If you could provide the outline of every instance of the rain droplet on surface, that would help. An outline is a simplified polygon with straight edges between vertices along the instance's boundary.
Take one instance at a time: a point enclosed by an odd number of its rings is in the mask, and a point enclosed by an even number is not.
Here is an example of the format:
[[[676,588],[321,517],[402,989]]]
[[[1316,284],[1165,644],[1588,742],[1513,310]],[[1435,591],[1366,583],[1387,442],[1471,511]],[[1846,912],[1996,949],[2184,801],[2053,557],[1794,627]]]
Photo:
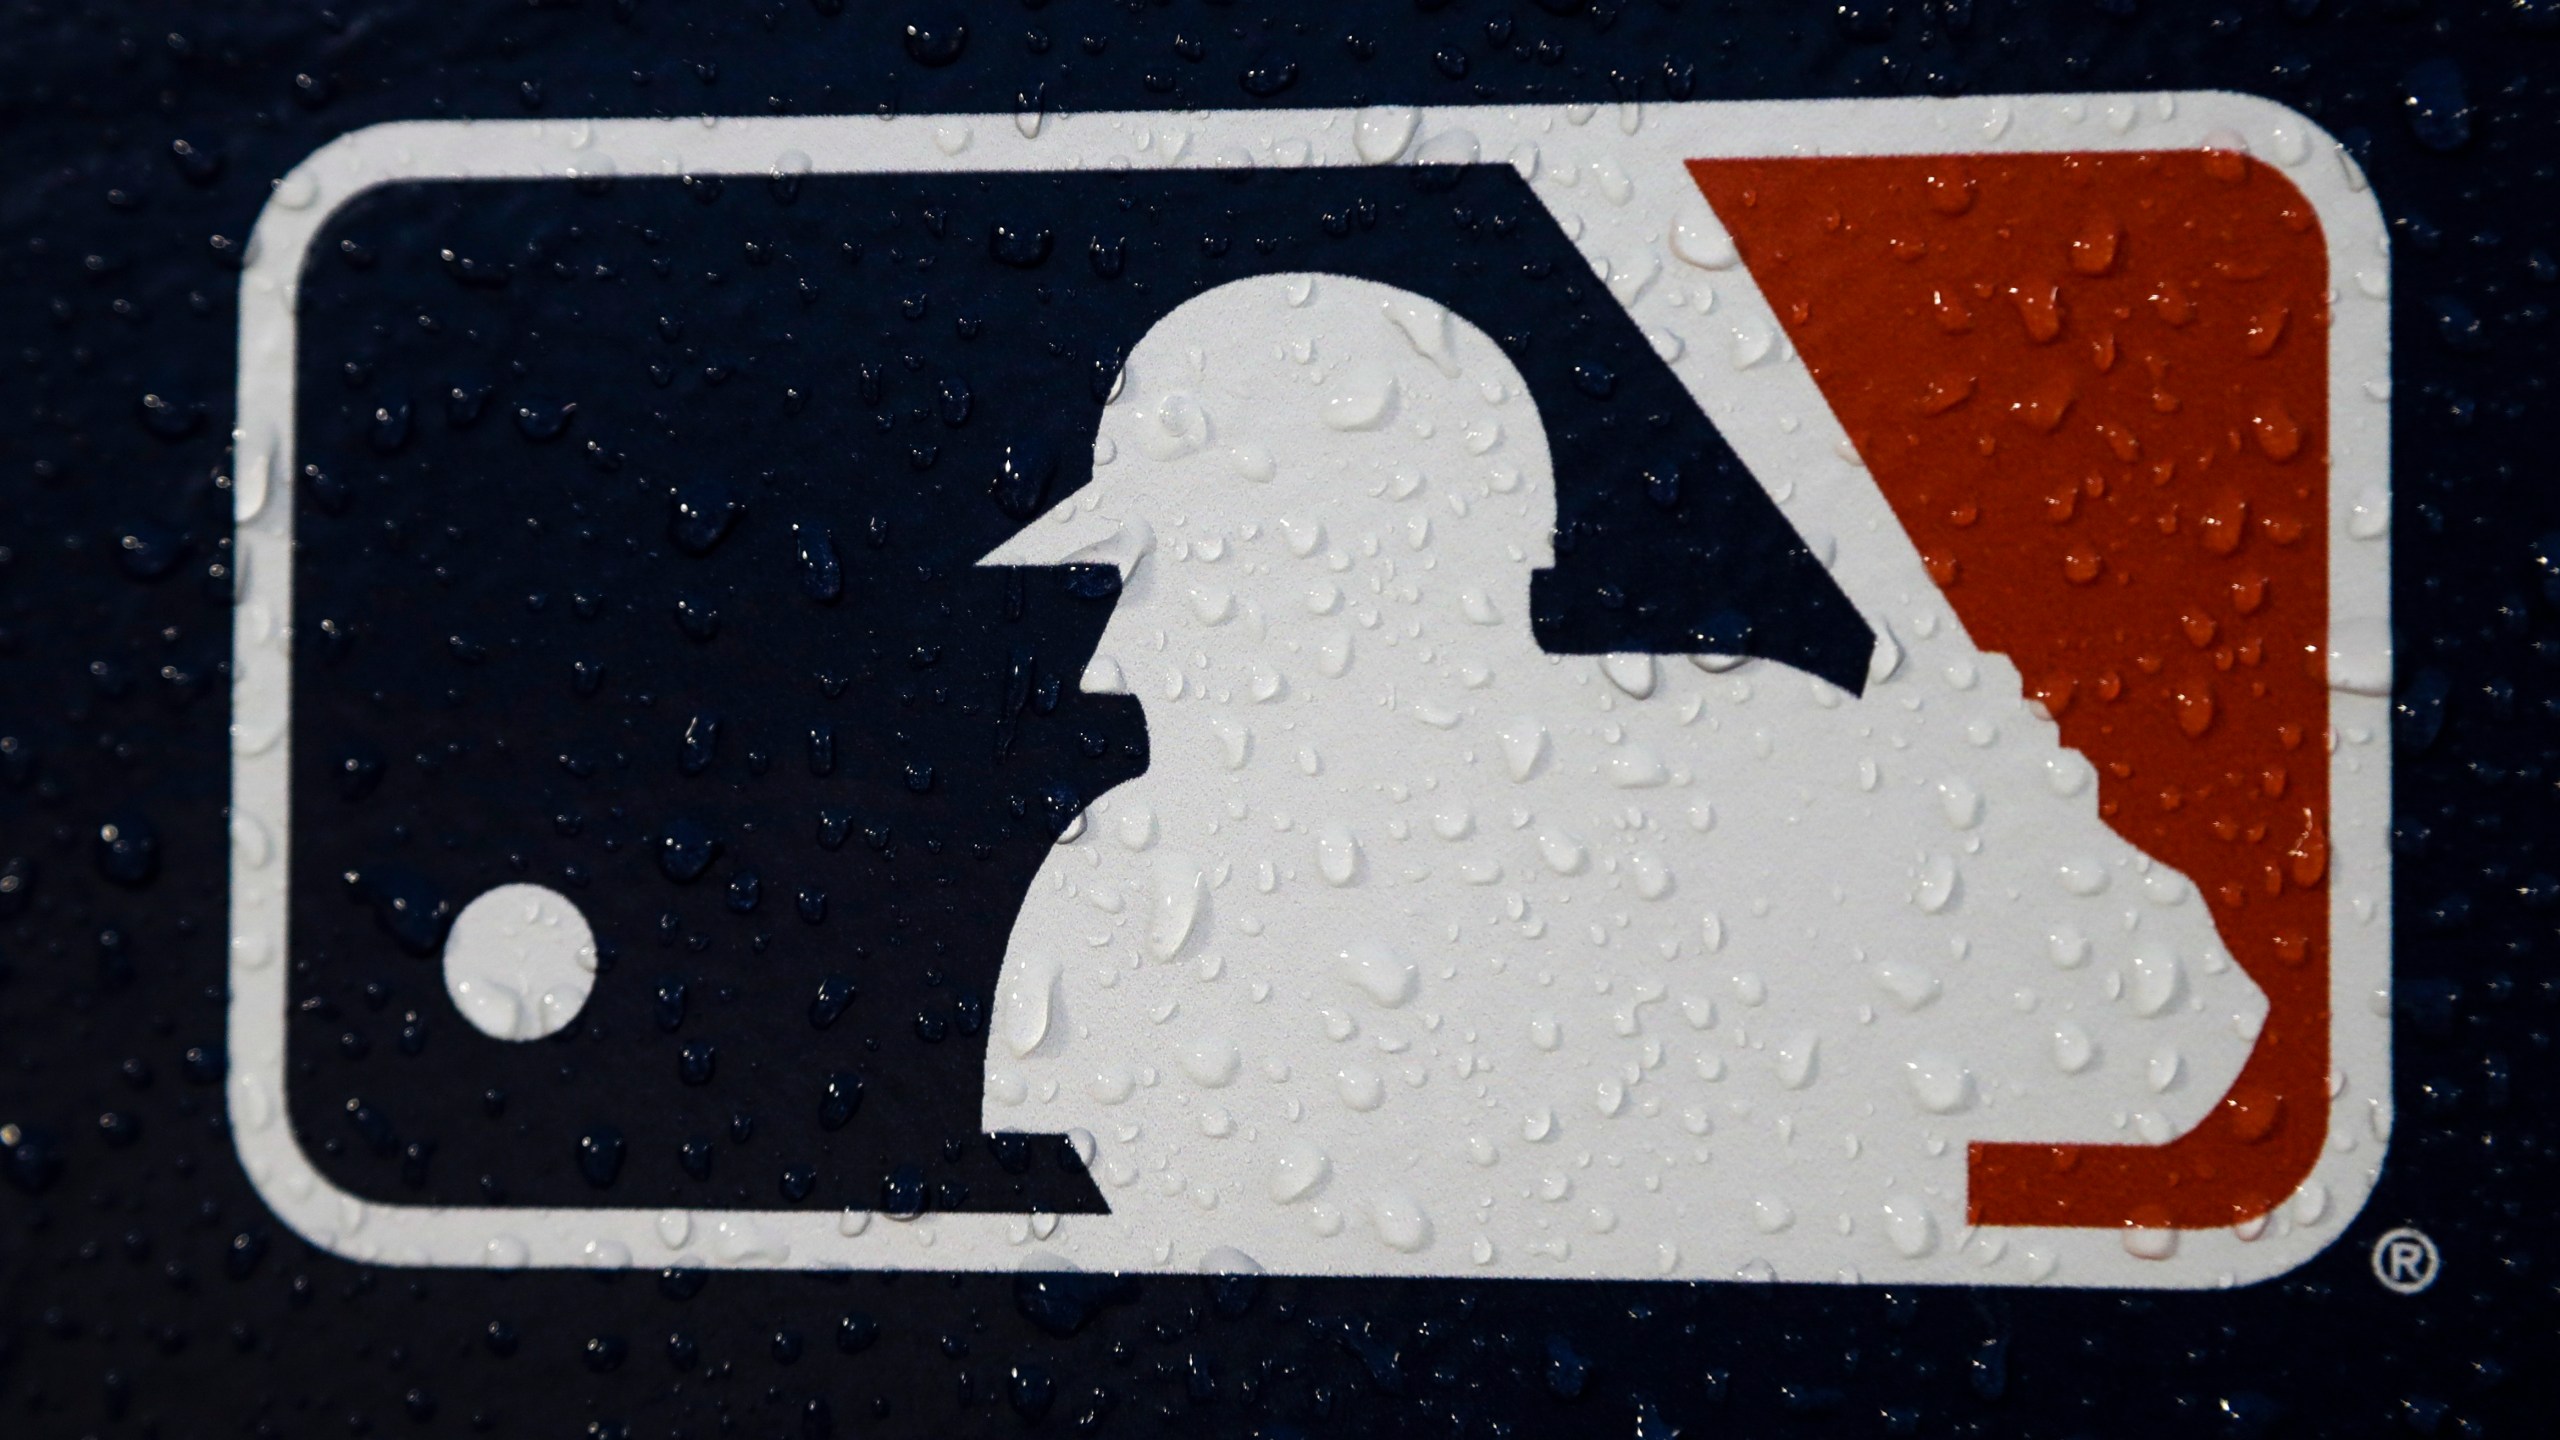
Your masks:
[[[1787,1037],[1777,1047],[1777,1072],[1782,1087],[1791,1090],[1801,1090],[1813,1083],[1818,1070],[1819,1036],[1810,1031],[1800,1031]]]
[[[1146,946],[1150,956],[1160,962],[1173,960],[1192,935],[1208,896],[1204,869],[1194,856],[1169,851],[1158,856],[1153,869],[1155,897],[1149,916]]]
[[[1659,682],[1659,671],[1655,656],[1648,653],[1613,653],[1602,657],[1599,662],[1602,672],[1614,686],[1632,698],[1640,700],[1650,698]]]
[[[1269,1191],[1274,1201],[1285,1205],[1310,1197],[1330,1175],[1330,1162],[1324,1152],[1311,1144],[1301,1140],[1291,1142],[1281,1150],[1274,1164]]]
[[[1740,263],[1739,254],[1729,233],[1701,201],[1685,207],[1671,227],[1670,244],[1674,254],[1690,265],[1709,270],[1731,269]]]
[[[1319,870],[1326,882],[1337,887],[1349,886],[1358,876],[1361,863],[1361,851],[1357,841],[1348,827],[1339,822],[1328,822],[1319,832],[1317,842]]]
[[[1961,1063],[1943,1055],[1923,1054],[1905,1062],[1905,1074],[1913,1095],[1923,1110],[1933,1114],[1954,1114],[1969,1108],[1973,1100],[1973,1078]]]
[[[1873,972],[1876,981],[1904,1012],[1915,1012],[1927,1006],[1941,994],[1940,980],[1925,968],[1907,961],[1890,960],[1877,964]]]
[[[2155,1017],[2167,1012],[2185,993],[2184,967],[2176,955],[2156,949],[2139,952],[2132,959],[2133,974],[2128,992],[2137,1015]]]
[[[1336,1074],[1337,1090],[1344,1104],[1354,1111],[1365,1113],[1376,1110],[1384,1101],[1384,1083],[1382,1077],[1374,1070],[1364,1065],[1353,1064],[1342,1067]]]
[[[2082,1025],[2064,1019],[2055,1025],[2052,1038],[2052,1053],[2055,1064],[2066,1074],[2082,1074],[2095,1060],[2097,1055],[2095,1042]]]
[[[1519,716],[1501,725],[1497,733],[1507,770],[1514,781],[1525,782],[1537,771],[1548,752],[1548,732],[1542,722],[1531,716]]]
[[[1057,990],[1062,968],[1056,958],[1042,951],[1011,957],[1005,966],[998,1001],[997,1030],[1016,1057],[1028,1057],[1049,1034],[1057,1001]]]
[[[1241,1068],[1241,1055],[1235,1043],[1222,1035],[1212,1033],[1196,1037],[1184,1046],[1181,1056],[1182,1069],[1197,1083],[1207,1088],[1222,1088],[1232,1083]]]
[[[1430,1244],[1433,1232],[1431,1223],[1421,1203],[1411,1193],[1399,1190],[1382,1191],[1372,1199],[1370,1211],[1379,1239],[1391,1248],[1404,1253],[1418,1253]]]
[[[1399,391],[1394,377],[1382,369],[1363,365],[1347,367],[1327,378],[1326,396],[1321,403],[1320,414],[1324,426],[1337,431],[1352,432],[1379,430],[1393,414]]]
[[[1935,1251],[1938,1239],[1936,1223],[1925,1202],[1914,1196],[1898,1195],[1889,1199],[1884,1206],[1887,1238],[1897,1252],[1908,1260],[1921,1258]]]
[[[1452,351],[1448,311],[1437,303],[1401,291],[1380,303],[1385,316],[1405,338],[1415,353],[1428,361],[1445,376],[1456,377],[1458,366]]]
[[[1418,989],[1419,966],[1381,941],[1363,939],[1346,946],[1338,955],[1338,972],[1381,1007],[1399,1007],[1411,1000]]]

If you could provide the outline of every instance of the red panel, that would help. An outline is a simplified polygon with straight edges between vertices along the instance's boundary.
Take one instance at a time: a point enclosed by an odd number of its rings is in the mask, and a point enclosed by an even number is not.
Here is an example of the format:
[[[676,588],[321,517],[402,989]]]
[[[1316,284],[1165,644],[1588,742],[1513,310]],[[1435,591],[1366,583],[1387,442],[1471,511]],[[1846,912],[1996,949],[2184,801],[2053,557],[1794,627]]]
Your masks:
[[[2195,1130],[2159,1146],[1977,1143],[1970,1150],[1968,1213],[1981,1224],[2219,1228],[2265,1214],[2309,1175],[2325,1139],[2328,1097],[2327,409],[2327,252],[2312,208],[2278,173],[2235,153],[2174,152],[1692,162],[1691,171],[1975,643],[2008,655],[2063,733],[2099,770],[2101,814],[2120,835],[2200,886],[2227,948],[2268,998],[2268,1019],[2232,1090]]]

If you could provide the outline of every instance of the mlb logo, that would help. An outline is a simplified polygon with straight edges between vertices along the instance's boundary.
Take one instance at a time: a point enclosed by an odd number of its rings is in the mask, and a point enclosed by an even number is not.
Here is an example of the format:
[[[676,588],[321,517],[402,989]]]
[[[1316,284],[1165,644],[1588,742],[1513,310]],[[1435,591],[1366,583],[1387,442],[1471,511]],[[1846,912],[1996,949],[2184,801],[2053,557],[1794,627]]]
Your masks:
[[[2331,1243],[2371,1190],[2390,1132],[2385,232],[2349,158],[2296,114],[2239,96],[2194,95],[1499,109],[400,124],[346,136],[279,185],[243,277],[229,1102],[243,1164],[286,1222],[341,1255],[407,1265],[1127,1270],[2211,1287],[2281,1274]]]

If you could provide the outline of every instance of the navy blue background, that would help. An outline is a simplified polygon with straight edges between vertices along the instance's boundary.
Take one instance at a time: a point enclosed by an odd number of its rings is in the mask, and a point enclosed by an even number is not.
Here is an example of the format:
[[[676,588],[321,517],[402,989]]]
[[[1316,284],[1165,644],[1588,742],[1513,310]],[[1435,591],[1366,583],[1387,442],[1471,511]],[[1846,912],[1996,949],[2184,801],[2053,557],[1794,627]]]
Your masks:
[[[1861,689],[1874,636],[1513,169],[1500,165],[1227,173],[423,183],[374,190],[329,220],[301,271],[295,555],[292,894],[286,1094],[294,1125],[326,1175],[359,1195],[414,1203],[1094,1211],[1108,1208],[1057,1137],[980,1138],[988,1015],[1013,919],[1054,839],[1085,805],[1148,764],[1139,702],[1077,689],[1119,588],[1109,566],[982,569],[975,560],[1087,482],[1101,408],[1142,335],[1188,299],[1248,276],[1322,269],[1429,295],[1496,334],[1537,405],[1559,479],[1557,564],[1532,576],[1532,624],[1549,651],[1749,652]],[[444,921],[474,894],[520,880],[565,890],[597,933],[601,973],[593,1000],[550,1044],[503,1044],[455,1022],[435,963]]]
[[[946,7],[589,1],[586,5],[18,6],[0,24],[0,748],[0,1122],[11,1136],[0,1203],[0,1429],[34,1436],[1216,1433],[1810,1434],[2531,1433],[2554,1402],[2551,1105],[2554,659],[2560,659],[2560,502],[2548,480],[2559,7],[2529,3],[1968,4],[1480,3],[1303,7],[1049,3]],[[370,1270],[316,1254],[269,1218],[238,1173],[220,1117],[230,407],[238,246],[274,178],[335,133],[406,117],[981,110],[2152,89],[2241,88],[2292,104],[2349,140],[2394,226],[2399,1128],[2381,1190],[2335,1250],[2286,1279],[2221,1297],[1542,1284],[425,1273]],[[2443,1247],[2444,1279],[2420,1298],[2389,1295],[2365,1269],[2373,1236],[2411,1222]]]

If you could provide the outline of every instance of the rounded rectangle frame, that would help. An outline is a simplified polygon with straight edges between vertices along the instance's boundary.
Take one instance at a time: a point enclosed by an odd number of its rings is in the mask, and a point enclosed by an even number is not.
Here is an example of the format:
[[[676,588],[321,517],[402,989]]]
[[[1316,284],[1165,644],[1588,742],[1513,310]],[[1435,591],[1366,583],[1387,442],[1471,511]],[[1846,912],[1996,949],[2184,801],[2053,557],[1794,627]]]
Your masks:
[[[336,209],[376,185],[431,180],[1071,170],[1108,167],[1363,164],[1362,126],[1396,131],[1406,158],[1430,135],[1464,128],[1490,157],[1534,142],[1553,160],[1635,157],[1673,167],[1691,160],[2236,148],[2271,158],[2313,207],[2325,237],[2332,288],[2329,345],[2330,648],[2389,632],[2388,538],[2355,526],[2358,510],[2388,504],[2387,230],[2352,158],[2308,120],[2270,101],[2213,93],[1403,110],[393,123],[354,132],[317,151],[281,181],[253,231],[241,285],[236,520],[242,587],[234,631],[232,823],[289,848],[296,288],[308,248]],[[253,863],[236,847],[231,872],[227,1102],[237,1151],[260,1195],[296,1232],[342,1257],[393,1266],[997,1270],[1164,1268],[1139,1216],[932,1215],[898,1222],[856,1211],[401,1206],[360,1200],[316,1169],[284,1115],[288,865]],[[1779,1279],[2025,1285],[2033,1277],[1993,1263],[2008,1241],[2060,1254],[2059,1284],[2203,1289],[2255,1282],[2295,1268],[2342,1235],[2378,1176],[2391,1121],[2389,701],[2368,682],[2330,692],[2330,1108],[2322,1154],[2298,1193],[2263,1223],[2181,1234],[2173,1260],[2146,1259],[2128,1231],[2000,1226],[2004,1244],[1960,1244],[1899,1272],[1781,1265]],[[1712,1254],[1644,1275],[1509,1261],[1488,1271],[1449,1257],[1377,1255],[1370,1273],[1696,1279],[1742,1278]],[[1774,379],[1826,448],[1847,439],[1801,365]],[[1764,315],[1770,308],[1745,270],[1732,271],[1732,303]]]

